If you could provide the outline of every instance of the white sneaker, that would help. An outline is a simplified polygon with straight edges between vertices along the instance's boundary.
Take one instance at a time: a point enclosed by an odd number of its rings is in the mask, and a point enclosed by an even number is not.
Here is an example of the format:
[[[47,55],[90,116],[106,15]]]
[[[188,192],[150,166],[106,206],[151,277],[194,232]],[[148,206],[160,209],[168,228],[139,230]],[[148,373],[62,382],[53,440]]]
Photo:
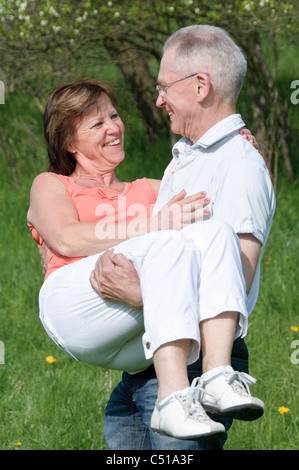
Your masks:
[[[264,403],[259,399],[251,396],[248,385],[256,383],[256,379],[245,373],[234,371],[231,366],[226,366],[225,370],[205,382],[204,385],[205,394],[201,396],[200,401],[206,412],[210,413],[247,421],[251,421],[260,418],[264,411]]]
[[[207,415],[199,402],[195,397],[199,387],[198,383],[200,379],[193,379],[191,386],[184,390],[173,394],[167,399],[163,400],[162,404],[157,401],[151,419],[151,426],[153,431],[179,439],[202,440],[213,440],[224,436],[225,430],[223,425],[210,419]]]

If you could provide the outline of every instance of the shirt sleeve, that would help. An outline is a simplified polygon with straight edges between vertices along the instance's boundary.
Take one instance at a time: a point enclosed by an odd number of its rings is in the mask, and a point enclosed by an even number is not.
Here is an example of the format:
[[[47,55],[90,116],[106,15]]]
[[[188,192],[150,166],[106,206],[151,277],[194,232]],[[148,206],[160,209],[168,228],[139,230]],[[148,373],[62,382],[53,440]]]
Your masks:
[[[245,157],[240,157],[220,166],[215,179],[215,192],[212,197],[212,201],[211,210],[213,218],[224,221],[232,225],[236,233],[249,233],[253,235],[263,244],[267,238],[268,226],[275,209],[275,201],[274,192],[269,173],[265,165],[258,160]]]

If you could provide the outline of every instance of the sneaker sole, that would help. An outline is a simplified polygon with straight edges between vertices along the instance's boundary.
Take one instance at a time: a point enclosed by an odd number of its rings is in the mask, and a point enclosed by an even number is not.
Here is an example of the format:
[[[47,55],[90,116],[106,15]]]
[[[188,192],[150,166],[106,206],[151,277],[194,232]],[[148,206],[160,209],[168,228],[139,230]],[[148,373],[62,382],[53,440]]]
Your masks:
[[[157,433],[157,434],[182,440],[186,440],[207,441],[211,441],[220,439],[224,437],[226,433],[226,431],[225,430],[221,431],[216,431],[212,433],[212,432],[207,434],[187,436],[180,436],[176,437],[161,431],[158,429],[152,428],[153,432]]]
[[[218,409],[211,406],[203,406],[206,412],[212,414],[235,419],[246,421],[253,421],[260,418],[264,414],[264,409],[258,405],[252,404],[248,404],[245,408],[244,405],[228,408],[222,411]]]

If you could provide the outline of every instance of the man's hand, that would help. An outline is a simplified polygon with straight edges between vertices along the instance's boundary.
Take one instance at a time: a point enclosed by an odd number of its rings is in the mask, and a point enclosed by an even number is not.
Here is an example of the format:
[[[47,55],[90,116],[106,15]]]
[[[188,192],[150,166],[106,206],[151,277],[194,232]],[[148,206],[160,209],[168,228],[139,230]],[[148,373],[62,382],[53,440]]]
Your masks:
[[[120,303],[124,303],[137,309],[141,309],[143,305],[141,293],[139,277],[132,262],[127,259],[123,254],[114,254],[113,250],[108,250],[101,256],[100,256],[90,277],[90,283],[93,288],[103,299]]]
[[[45,243],[43,243],[40,245],[39,243],[38,248],[41,259],[41,265],[43,269],[43,271],[42,271],[44,275],[46,274],[51,255],[51,251],[50,250]]]

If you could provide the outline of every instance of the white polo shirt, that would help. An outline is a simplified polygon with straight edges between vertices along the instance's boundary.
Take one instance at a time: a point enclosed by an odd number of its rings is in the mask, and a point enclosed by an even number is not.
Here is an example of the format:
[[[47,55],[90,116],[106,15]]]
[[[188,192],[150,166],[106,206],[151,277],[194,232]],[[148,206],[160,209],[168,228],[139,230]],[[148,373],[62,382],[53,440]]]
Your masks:
[[[275,196],[269,173],[263,158],[255,148],[239,134],[239,130],[246,125],[239,114],[234,114],[216,124],[194,144],[188,139],[184,137],[175,144],[172,151],[173,159],[165,170],[154,212],[156,212],[163,206],[176,194],[185,189],[188,195],[201,191],[206,191],[211,201],[210,207],[211,215],[214,219],[221,220],[232,225],[236,233],[251,233],[259,240],[262,245],[259,261],[252,287],[248,297],[247,304],[248,312],[251,313],[256,303],[259,289],[260,263],[269,234],[275,209]]]

